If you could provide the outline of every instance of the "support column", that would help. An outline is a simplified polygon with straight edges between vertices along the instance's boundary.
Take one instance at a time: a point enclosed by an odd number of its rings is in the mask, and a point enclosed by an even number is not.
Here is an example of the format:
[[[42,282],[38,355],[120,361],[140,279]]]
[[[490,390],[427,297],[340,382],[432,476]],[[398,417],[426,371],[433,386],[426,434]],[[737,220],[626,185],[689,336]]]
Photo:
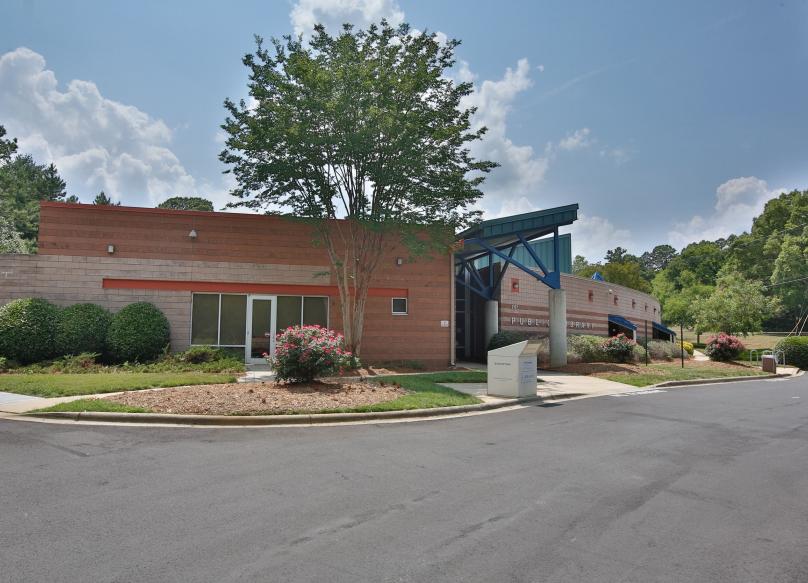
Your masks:
[[[499,332],[499,302],[495,300],[489,300],[485,302],[484,332],[485,344],[484,350],[487,351],[489,342],[494,335]]]
[[[548,293],[549,295],[549,329],[550,351],[550,364],[551,368],[561,367],[567,365],[567,326],[566,293],[564,289],[550,289]]]

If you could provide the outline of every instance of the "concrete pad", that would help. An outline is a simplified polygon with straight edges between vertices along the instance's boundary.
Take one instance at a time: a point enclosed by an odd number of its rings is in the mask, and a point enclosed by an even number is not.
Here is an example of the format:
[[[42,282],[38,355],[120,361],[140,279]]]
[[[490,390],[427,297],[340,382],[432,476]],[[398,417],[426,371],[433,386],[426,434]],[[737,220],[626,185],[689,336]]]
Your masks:
[[[593,376],[578,375],[556,371],[538,370],[538,393],[543,396],[551,396],[555,394],[573,393],[591,396],[612,394],[638,390],[637,387]]]
[[[56,404],[80,399],[98,397],[103,395],[80,395],[51,398],[36,397],[6,393],[0,393],[0,395],[12,395],[18,399],[4,401],[0,400],[0,412],[9,413],[23,413],[43,408],[49,407]],[[110,393],[102,396],[107,396],[114,393]]]

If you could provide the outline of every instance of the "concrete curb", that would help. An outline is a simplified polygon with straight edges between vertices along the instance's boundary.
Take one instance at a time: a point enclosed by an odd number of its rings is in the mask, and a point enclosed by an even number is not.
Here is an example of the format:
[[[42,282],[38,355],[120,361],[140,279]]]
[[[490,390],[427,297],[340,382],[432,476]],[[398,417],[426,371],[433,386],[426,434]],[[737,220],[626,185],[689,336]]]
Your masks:
[[[645,388],[657,388],[676,387],[708,384],[734,382],[772,379],[777,378],[788,378],[795,375],[784,373],[776,374],[742,376],[738,377],[728,377],[708,379],[699,379],[675,381],[667,381],[652,385]]]
[[[500,402],[439,408],[357,413],[304,414],[250,416],[194,415],[144,413],[84,412],[57,412],[23,413],[18,416],[36,418],[81,421],[124,423],[223,426],[312,425],[330,423],[341,423],[365,421],[427,418],[441,416],[452,416],[492,410],[543,401],[552,401],[568,397],[564,393],[550,398],[528,397]]]

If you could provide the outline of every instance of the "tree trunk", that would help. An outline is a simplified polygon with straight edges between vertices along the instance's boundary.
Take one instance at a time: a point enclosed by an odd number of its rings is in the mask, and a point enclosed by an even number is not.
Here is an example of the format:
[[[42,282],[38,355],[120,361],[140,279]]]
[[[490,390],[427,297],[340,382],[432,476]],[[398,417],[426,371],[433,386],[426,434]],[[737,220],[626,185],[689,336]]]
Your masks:
[[[361,344],[364,326],[364,314],[371,280],[383,252],[383,236],[381,232],[372,231],[355,221],[327,221],[319,231],[325,242],[331,264],[332,273],[337,284],[339,293],[343,332],[347,349],[357,356],[361,355]]]

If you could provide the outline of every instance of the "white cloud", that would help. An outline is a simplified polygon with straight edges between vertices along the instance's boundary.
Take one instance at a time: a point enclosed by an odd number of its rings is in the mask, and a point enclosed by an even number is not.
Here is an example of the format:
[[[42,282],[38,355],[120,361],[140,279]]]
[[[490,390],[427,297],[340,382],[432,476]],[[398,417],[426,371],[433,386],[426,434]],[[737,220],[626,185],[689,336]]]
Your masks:
[[[529,76],[530,66],[527,59],[520,59],[515,69],[508,67],[500,80],[487,80],[475,85],[474,92],[462,100],[462,107],[476,107],[477,111],[473,119],[474,128],[487,127],[488,131],[483,139],[472,146],[472,153],[479,158],[498,162],[501,166],[490,173],[482,187],[487,195],[480,203],[488,215],[502,215],[504,208],[513,206],[514,202],[522,199],[529,200],[536,195],[536,189],[544,179],[549,163],[549,156],[537,154],[531,145],[517,145],[507,135],[507,118],[518,95],[531,87],[533,83]]]
[[[738,234],[751,228],[753,218],[761,213],[767,201],[788,189],[770,189],[766,181],[755,177],[737,177],[722,183],[716,190],[715,212],[707,217],[696,215],[686,222],[676,223],[668,235],[669,243],[676,247],[680,248],[694,241],[711,240],[726,237],[733,233]]]
[[[591,130],[588,128],[582,128],[569,134],[558,143],[558,148],[562,150],[571,151],[585,148],[591,145],[594,140],[590,138]]]
[[[325,25],[327,30],[333,34],[341,29],[342,25],[347,22],[361,28],[378,21],[385,17],[391,25],[396,26],[404,21],[404,13],[395,0],[298,0],[290,12],[290,19],[296,35],[305,34],[312,30],[315,25],[321,23]]]
[[[10,135],[18,137],[21,151],[32,154],[39,162],[53,162],[68,185],[68,193],[77,195],[86,201],[102,189],[115,200],[124,199],[126,203],[151,206],[171,195],[189,195],[197,193],[199,184],[188,172],[170,148],[172,130],[163,122],[134,107],[104,97],[93,82],[73,80],[60,89],[55,73],[47,68],[43,56],[25,47],[0,55],[0,116]],[[224,199],[224,188],[218,188],[215,198]]]
[[[603,158],[607,158],[613,161],[618,166],[620,166],[631,160],[632,156],[632,152],[625,148],[616,147],[618,148],[605,148],[599,151],[599,155]]]
[[[592,262],[603,261],[606,251],[619,246],[630,249],[636,247],[630,230],[617,227],[605,218],[597,216],[588,216],[584,214],[579,214],[579,219],[564,231],[572,233],[572,255],[582,255]]]

